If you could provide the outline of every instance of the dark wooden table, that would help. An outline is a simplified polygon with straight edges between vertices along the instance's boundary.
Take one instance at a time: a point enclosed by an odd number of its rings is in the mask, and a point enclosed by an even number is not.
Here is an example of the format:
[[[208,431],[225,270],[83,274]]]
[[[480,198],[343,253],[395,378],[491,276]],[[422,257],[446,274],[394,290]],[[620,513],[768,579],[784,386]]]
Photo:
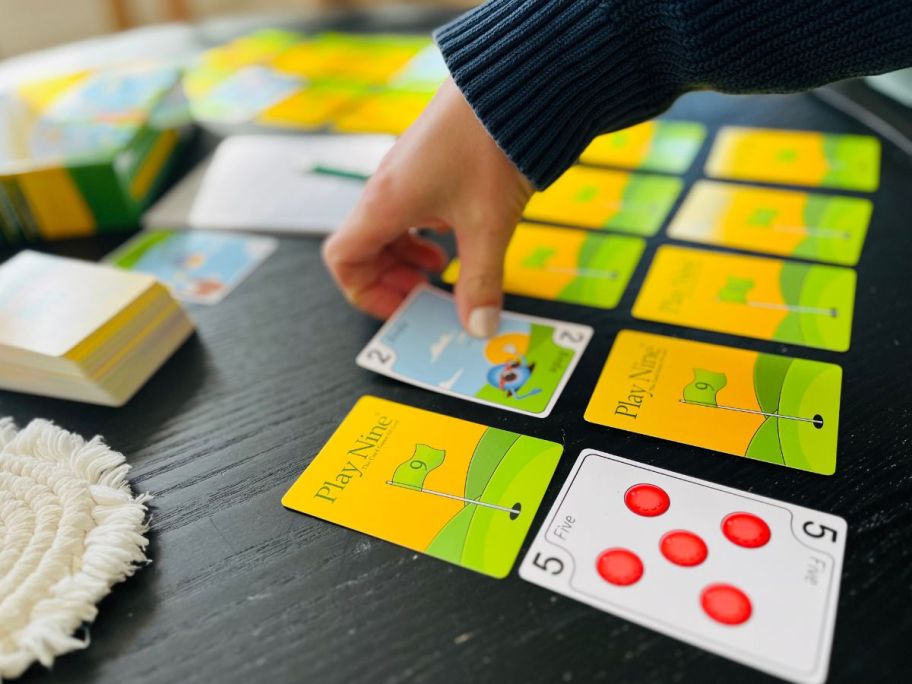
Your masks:
[[[116,588],[101,604],[88,649],[61,658],[51,672],[32,667],[22,682],[110,683],[359,681],[380,682],[570,682],[771,681],[766,676],[524,582],[516,575],[497,581],[283,508],[279,500],[359,396],[366,393],[565,443],[566,451],[532,529],[537,529],[581,448],[589,447],[843,516],[850,528],[831,666],[830,682],[901,681],[909,674],[912,627],[912,450],[910,259],[912,255],[912,163],[885,145],[881,188],[873,196],[876,208],[861,262],[851,351],[837,354],[631,320],[630,307],[662,235],[653,238],[621,305],[612,312],[508,296],[509,309],[593,325],[597,334],[550,419],[542,420],[491,409],[399,384],[357,368],[352,360],[378,325],[347,306],[324,272],[316,239],[285,239],[273,256],[219,306],[190,306],[198,331],[123,409],[111,409],[0,392],[0,414],[12,414],[20,426],[39,416],[86,436],[100,434],[131,462],[133,488],[153,493],[150,565]],[[840,363],[845,371],[837,474],[824,477],[590,425],[581,416],[616,332],[625,327]],[[669,115],[700,120],[711,126],[742,124],[864,134],[862,127],[808,95],[745,97],[693,94],[682,99]],[[87,240],[49,246],[54,251],[95,259],[112,247],[111,241]],[[687,179],[700,177],[708,144]]]

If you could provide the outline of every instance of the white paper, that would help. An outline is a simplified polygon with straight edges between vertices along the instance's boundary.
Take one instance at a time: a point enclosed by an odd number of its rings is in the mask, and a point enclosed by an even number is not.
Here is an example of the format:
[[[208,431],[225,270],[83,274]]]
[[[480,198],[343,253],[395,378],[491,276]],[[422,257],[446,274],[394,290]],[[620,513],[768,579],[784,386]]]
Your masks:
[[[253,231],[286,234],[326,234],[338,227],[358,201],[364,186],[364,181],[311,172],[314,167],[319,166],[370,176],[395,140],[389,136],[317,135],[309,136],[271,135],[243,135],[228,138],[220,144],[213,155],[181,181],[143,216],[143,225],[155,228],[187,228]]]

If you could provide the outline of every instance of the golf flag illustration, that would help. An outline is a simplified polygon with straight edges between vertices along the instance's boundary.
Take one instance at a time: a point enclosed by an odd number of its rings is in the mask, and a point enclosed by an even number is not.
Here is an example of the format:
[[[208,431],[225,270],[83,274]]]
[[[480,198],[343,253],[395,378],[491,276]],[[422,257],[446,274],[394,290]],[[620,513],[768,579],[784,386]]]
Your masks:
[[[588,422],[821,474],[833,474],[836,463],[842,371],[838,365],[627,330],[619,331],[584,416]]]
[[[719,301],[731,303],[743,304],[751,307],[773,309],[799,313],[836,317],[838,313],[835,307],[828,308],[781,303],[766,302],[751,300],[748,295],[754,287],[754,280],[747,278],[729,276],[724,287],[718,293]]]
[[[467,421],[369,396],[360,398],[344,421],[282,499],[284,506],[383,539],[412,550],[498,579],[508,576],[563,451],[561,444]]]
[[[558,267],[548,264],[558,252],[557,248],[545,246],[537,246],[523,261],[521,265],[525,268],[544,271],[551,273],[567,274],[579,277],[613,279],[618,278],[618,272],[613,270],[605,270],[581,267]]]
[[[508,513],[511,520],[515,520],[520,514],[522,507],[519,501],[510,508],[495,504],[425,488],[425,481],[429,473],[443,464],[447,453],[443,450],[437,449],[425,444],[417,444],[412,456],[398,466],[387,484],[410,489],[422,493],[460,501],[467,505],[484,507]]]
[[[824,422],[823,417],[818,414],[811,418],[787,415],[774,412],[719,404],[717,400],[717,394],[728,385],[725,373],[710,371],[700,368],[693,368],[694,380],[684,387],[681,403],[698,405],[713,408],[765,416],[769,418],[790,420],[811,423],[817,428],[822,428]]]
[[[849,231],[815,226],[790,225],[777,223],[780,213],[776,208],[760,206],[747,218],[747,225],[756,228],[764,228],[776,232],[807,235],[823,239],[836,239],[846,241],[851,239],[852,235]]]

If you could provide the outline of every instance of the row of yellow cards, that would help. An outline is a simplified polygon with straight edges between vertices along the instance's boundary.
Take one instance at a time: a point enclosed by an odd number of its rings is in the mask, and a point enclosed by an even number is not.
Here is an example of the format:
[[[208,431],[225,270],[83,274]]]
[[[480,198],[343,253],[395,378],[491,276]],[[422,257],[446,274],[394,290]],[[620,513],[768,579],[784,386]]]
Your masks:
[[[633,317],[742,336],[837,351],[849,350],[854,307],[856,276],[852,269],[827,265],[801,263],[766,257],[723,253],[670,245],[660,246],[633,307]],[[505,257],[504,288],[507,293],[607,309],[616,308],[645,249],[645,240],[636,237],[602,234],[567,228],[523,224],[519,225]],[[460,265],[457,258],[445,270],[442,280],[453,285],[458,279]]]
[[[854,266],[859,259],[873,209],[868,199],[700,180],[693,188],[669,227],[671,237],[740,249]],[[810,132],[725,128],[720,132],[707,163],[707,174],[722,178],[870,190],[877,189],[880,149],[877,139],[865,136],[831,135]],[[569,168],[552,186],[532,197],[525,214],[527,220],[648,236],[657,234],[683,189],[683,182],[676,177],[579,166]],[[666,171],[686,171],[703,138],[676,138],[660,133],[672,124],[684,128],[688,122],[650,122],[596,139],[582,155],[582,163]],[[683,162],[676,167],[669,162],[677,159]]]

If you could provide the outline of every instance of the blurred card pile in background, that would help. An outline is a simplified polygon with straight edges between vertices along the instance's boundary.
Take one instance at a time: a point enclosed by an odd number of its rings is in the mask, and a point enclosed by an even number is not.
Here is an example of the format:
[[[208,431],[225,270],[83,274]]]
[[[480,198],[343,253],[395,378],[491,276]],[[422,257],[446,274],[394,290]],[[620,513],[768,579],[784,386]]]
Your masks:
[[[0,95],[0,242],[15,244],[24,240],[76,237],[112,230],[135,228],[142,210],[149,204],[165,177],[189,121],[178,68],[159,64],[136,64],[95,71],[82,71],[24,84]]]

